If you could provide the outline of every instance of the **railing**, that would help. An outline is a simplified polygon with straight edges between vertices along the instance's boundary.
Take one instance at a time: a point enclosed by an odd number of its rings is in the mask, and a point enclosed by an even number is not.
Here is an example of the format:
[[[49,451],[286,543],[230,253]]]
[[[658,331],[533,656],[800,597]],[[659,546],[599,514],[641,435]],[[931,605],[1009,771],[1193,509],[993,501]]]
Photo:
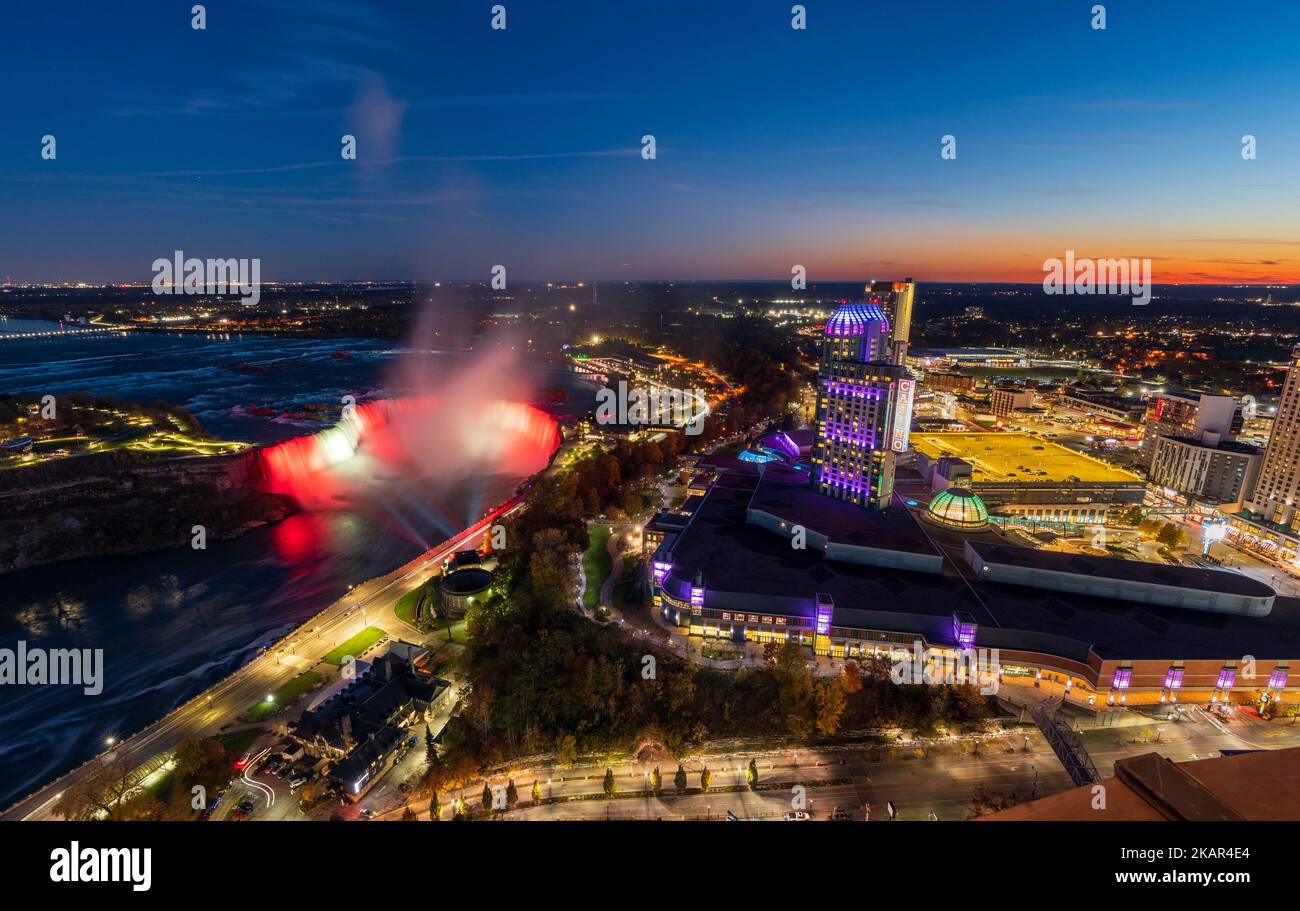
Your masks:
[[[1046,700],[1029,707],[1029,711],[1055,753],[1076,786],[1082,786],[1098,781],[1100,776],[1078,734],[1056,716],[1061,704],[1060,698],[1053,700]]]

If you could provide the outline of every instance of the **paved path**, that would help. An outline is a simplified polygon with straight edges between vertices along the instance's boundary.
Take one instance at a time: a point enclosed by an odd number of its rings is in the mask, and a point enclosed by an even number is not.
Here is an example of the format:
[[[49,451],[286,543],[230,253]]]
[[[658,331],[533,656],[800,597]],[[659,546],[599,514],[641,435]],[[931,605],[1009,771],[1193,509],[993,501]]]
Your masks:
[[[151,725],[8,808],[0,816],[4,820],[53,818],[52,808],[67,786],[96,769],[99,763],[124,754],[137,764],[169,751],[187,736],[211,736],[282,684],[320,662],[324,655],[374,622],[387,622],[396,600],[411,587],[440,568],[441,559],[460,548],[493,523],[520,506],[516,497],[454,538],[387,575],[355,586],[349,593],[238,670]]]

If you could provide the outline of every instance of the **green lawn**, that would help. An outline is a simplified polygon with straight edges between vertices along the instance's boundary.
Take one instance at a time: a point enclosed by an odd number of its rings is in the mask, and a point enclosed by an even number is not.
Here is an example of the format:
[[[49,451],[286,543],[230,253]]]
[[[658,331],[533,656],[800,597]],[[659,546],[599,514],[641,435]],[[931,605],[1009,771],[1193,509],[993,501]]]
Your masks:
[[[349,656],[359,656],[387,633],[380,628],[371,626],[366,628],[345,642],[328,653],[323,660],[327,663],[338,666],[342,664],[344,657]]]
[[[269,701],[264,699],[253,705],[240,716],[240,720],[249,723],[258,723],[265,720],[292,703],[324,680],[324,675],[315,671],[308,671],[299,675],[272,692],[273,699]]]
[[[450,624],[451,630],[451,642],[463,645],[467,642],[466,624],[465,620],[449,620],[445,618],[438,618],[432,626],[431,641],[431,646],[447,641],[447,629]]]
[[[235,732],[219,734],[213,738],[222,744],[226,751],[228,756],[235,758],[242,756],[264,731],[260,727]]]
[[[611,534],[611,527],[602,525],[590,525],[589,530],[589,546],[582,557],[586,582],[586,587],[583,597],[584,606],[589,610],[594,609],[598,604],[600,590],[612,570],[612,561],[606,546]]]
[[[436,592],[433,579],[430,582],[416,587],[402,596],[395,607],[395,612],[398,618],[414,626],[419,625],[415,617],[415,609],[421,598],[426,595],[433,597]]]

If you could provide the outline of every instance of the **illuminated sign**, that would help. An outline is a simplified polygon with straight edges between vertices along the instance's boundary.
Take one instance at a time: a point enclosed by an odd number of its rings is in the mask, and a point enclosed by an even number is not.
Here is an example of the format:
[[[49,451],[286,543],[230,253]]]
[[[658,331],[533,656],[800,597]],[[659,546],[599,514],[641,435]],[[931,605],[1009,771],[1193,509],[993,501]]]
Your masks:
[[[1231,689],[1235,682],[1235,669],[1226,667],[1219,672],[1215,687],[1217,689]]]
[[[890,448],[896,452],[904,452],[907,448],[914,394],[915,390],[915,381],[909,378],[898,380],[893,429],[892,427]]]
[[[1281,689],[1285,688],[1288,676],[1288,669],[1276,669],[1271,672],[1268,683],[1268,689]]]

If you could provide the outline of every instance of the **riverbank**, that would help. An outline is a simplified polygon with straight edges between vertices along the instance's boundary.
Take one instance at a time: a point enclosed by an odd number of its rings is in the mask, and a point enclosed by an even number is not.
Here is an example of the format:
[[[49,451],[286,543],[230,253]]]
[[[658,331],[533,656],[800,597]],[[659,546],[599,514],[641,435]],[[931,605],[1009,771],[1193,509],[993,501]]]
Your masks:
[[[228,455],[158,459],[117,452],[90,454],[0,473],[0,574],[91,557],[135,555],[184,546],[205,550],[208,540],[231,540],[255,528],[283,520],[300,509],[291,497],[260,491],[256,485],[257,451],[252,448]]]

